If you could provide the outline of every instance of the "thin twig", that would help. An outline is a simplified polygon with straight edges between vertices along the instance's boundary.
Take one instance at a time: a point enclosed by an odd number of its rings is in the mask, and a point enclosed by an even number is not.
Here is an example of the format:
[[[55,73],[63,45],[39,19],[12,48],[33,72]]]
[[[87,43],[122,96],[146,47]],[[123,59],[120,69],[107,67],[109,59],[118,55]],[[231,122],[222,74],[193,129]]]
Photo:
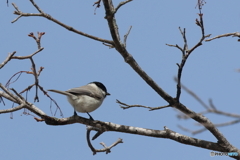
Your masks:
[[[203,40],[210,35],[206,36],[205,35],[204,27],[203,22],[203,14],[201,12],[201,4],[199,4],[199,11],[200,13],[198,14],[200,18],[200,22],[199,20],[196,20],[197,23],[196,23],[201,29],[202,36],[201,37],[198,43],[190,49],[188,49],[188,47],[186,35],[186,29],[184,28],[183,30],[179,27],[180,32],[183,38],[184,44],[183,48],[180,48],[176,47],[179,49],[182,51],[182,59],[180,64],[177,63],[178,67],[177,82],[177,87],[176,100],[179,101],[181,93],[181,80],[183,68],[184,67],[187,60],[191,53],[197,48],[202,45]],[[170,46],[175,47],[177,46],[175,45],[168,45]]]
[[[224,37],[232,36],[233,37],[239,37],[240,39],[240,33],[239,32],[235,32],[233,33],[228,33],[220,35],[217,36],[206,40],[204,41],[208,42],[212,40]]]
[[[21,12],[18,8],[16,4],[14,3],[12,3],[13,7],[15,8],[17,12]]]
[[[183,49],[176,44],[177,45],[166,44],[167,46],[174,47],[178,48],[182,53],[183,51]]]
[[[5,66],[12,58],[16,52],[15,50],[14,52],[10,53],[6,59],[0,64],[0,70],[3,66],[4,68],[4,64]]]
[[[36,54],[42,51],[44,48],[41,48],[39,49],[35,52],[30,55],[26,56],[13,56],[12,59],[20,59],[18,60],[29,59],[31,57],[32,57]]]
[[[30,1],[37,10],[41,13],[43,13],[43,11],[39,8],[41,7],[37,7],[39,6],[33,1],[35,0],[30,0]]]
[[[118,11],[118,9],[127,3],[133,1],[131,0],[125,0],[127,1],[120,2],[116,8],[114,14]]]
[[[13,88],[9,89],[11,90],[20,98],[25,101],[25,99]]]
[[[16,111],[20,110],[24,108],[25,104],[22,104],[16,107],[11,108],[2,110],[0,110],[0,114],[7,113],[15,112]]]
[[[190,95],[198,101],[204,108],[209,109],[209,106],[205,103],[204,102],[201,98],[196,95],[198,94],[196,94],[192,91],[186,87],[186,86],[181,83],[181,86],[183,90],[184,90]],[[174,79],[177,83],[177,78],[175,77],[174,78]]]
[[[127,38],[130,33],[132,27],[131,25],[128,31],[124,36],[124,46],[126,49],[126,44]]]
[[[32,57],[29,58],[32,64],[32,69],[35,80],[36,92],[35,99],[34,97],[34,102],[37,102],[35,101],[39,102],[38,93],[38,84],[39,86],[38,78],[35,65],[34,61]]]
[[[60,112],[60,116],[64,117],[62,116],[64,116],[62,111],[60,107],[56,101],[47,93],[48,92],[44,90],[42,86],[38,85],[39,89],[43,92],[43,94],[47,96],[51,101],[52,102],[56,105],[57,108]],[[51,114],[55,116],[57,111],[57,109],[54,114],[53,114]],[[51,112],[52,113],[52,109]],[[51,110],[51,107],[50,108]]]
[[[157,110],[169,107],[171,106],[169,105],[157,107],[151,107],[140,105],[129,105],[119,101],[120,100],[116,100],[117,103],[122,104],[120,105],[121,107],[121,108],[126,109],[127,109],[135,107],[148,108],[149,110],[150,111]],[[121,105],[125,105],[123,106],[121,106]]]
[[[106,152],[106,154],[110,153],[111,151],[109,150],[118,144],[121,143],[123,143],[122,139],[119,138],[119,139],[110,146],[108,148],[103,142],[99,143],[105,147],[102,149],[95,149],[91,143],[90,137],[90,133],[92,130],[96,130],[96,127],[87,126],[87,131],[86,136],[88,145],[91,150],[92,150],[94,156],[97,152]]]
[[[184,28],[182,32],[181,27],[179,27],[179,30],[182,35],[184,43],[183,51],[187,51],[188,49],[188,45],[186,35],[186,29]]]
[[[14,19],[11,23],[14,23],[15,22],[23,16],[21,15],[18,16],[18,17]]]
[[[197,130],[194,131],[180,125],[178,125],[178,127],[185,131],[189,132],[194,135],[197,134],[201,133],[207,130],[208,129],[204,128]],[[222,127],[231,125],[236,124],[240,122],[240,119],[236,119],[238,120],[235,120],[227,122],[217,124],[213,124],[217,127]],[[197,124],[197,125],[201,125],[202,126],[201,124]]]
[[[206,110],[210,113],[214,113],[226,116],[236,118],[240,118],[240,115],[238,114],[229,113],[225,112],[215,109],[208,109],[210,110]]]

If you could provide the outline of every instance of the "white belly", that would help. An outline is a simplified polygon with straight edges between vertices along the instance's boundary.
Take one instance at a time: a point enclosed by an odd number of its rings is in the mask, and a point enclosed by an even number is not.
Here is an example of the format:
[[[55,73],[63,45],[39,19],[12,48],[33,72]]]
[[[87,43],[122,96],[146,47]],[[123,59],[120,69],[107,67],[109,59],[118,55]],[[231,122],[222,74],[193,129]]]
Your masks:
[[[98,100],[94,98],[88,96],[82,95],[81,98],[80,98],[76,96],[73,97],[67,96],[69,103],[74,107],[75,111],[83,113],[90,112],[94,111],[95,110],[102,104],[102,100]]]

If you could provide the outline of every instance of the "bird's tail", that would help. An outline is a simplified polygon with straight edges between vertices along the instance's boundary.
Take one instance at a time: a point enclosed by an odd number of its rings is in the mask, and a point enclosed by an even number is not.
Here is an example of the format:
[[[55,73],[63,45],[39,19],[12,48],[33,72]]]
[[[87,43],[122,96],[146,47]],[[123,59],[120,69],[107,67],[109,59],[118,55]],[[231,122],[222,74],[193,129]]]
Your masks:
[[[64,95],[69,96],[74,96],[72,94],[65,91],[62,91],[51,89],[47,91],[53,92]]]

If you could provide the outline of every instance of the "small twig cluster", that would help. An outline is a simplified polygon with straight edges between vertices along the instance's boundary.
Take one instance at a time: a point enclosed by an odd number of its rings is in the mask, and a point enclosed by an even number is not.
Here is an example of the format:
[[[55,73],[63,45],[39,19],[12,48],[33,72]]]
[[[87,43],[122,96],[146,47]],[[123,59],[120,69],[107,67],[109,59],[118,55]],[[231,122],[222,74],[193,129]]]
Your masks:
[[[15,56],[16,52],[17,51],[15,51],[8,55],[8,56],[3,62],[0,66],[0,69],[10,61],[13,59],[24,60],[25,60],[29,59],[31,63],[31,71],[20,71],[14,74],[7,82],[5,86],[5,87],[10,88],[10,85],[18,80],[22,74],[23,73],[29,74],[33,75],[35,80],[33,84],[29,85],[29,86],[18,93],[18,92],[12,89],[10,90],[14,91],[14,93],[20,97],[21,95],[22,94],[29,91],[35,86],[35,93],[34,102],[39,102],[38,89],[40,89],[43,93],[45,95],[49,98],[56,104],[57,108],[57,109],[54,114],[55,115],[57,111],[58,110],[59,110],[61,115],[62,115],[61,109],[60,108],[54,99],[51,98],[44,89],[39,83],[39,77],[44,68],[45,67],[40,67],[37,71],[36,66],[33,57],[44,49],[45,48],[41,47],[41,39],[45,32],[38,32],[37,34],[37,38],[32,32],[28,34],[28,36],[33,38],[37,44],[38,50],[31,54],[26,56]],[[15,78],[15,80],[12,79]],[[24,112],[25,114],[25,111]]]
[[[123,143],[122,139],[120,137],[118,140],[108,147],[106,146],[104,142],[99,143],[105,148],[101,149],[95,149],[91,143],[90,136],[90,132],[93,130],[98,132],[93,136],[92,140],[96,139],[99,136],[104,132],[99,128],[90,126],[87,126],[87,135],[86,133],[87,138],[87,142],[90,149],[92,150],[94,156],[97,152],[106,152],[106,154],[107,154],[111,152],[111,148],[113,148],[115,146],[120,143]]]

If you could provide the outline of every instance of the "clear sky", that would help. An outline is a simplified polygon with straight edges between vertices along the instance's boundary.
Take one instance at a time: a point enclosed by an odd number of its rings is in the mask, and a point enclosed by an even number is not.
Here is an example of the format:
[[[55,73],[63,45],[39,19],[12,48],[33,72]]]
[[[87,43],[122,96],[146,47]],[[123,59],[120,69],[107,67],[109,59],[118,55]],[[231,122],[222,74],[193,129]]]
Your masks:
[[[29,1],[15,0],[9,0],[9,8],[3,0],[0,6],[0,22],[1,26],[0,37],[1,46],[0,63],[7,57],[8,53],[15,51],[17,56],[29,55],[38,49],[34,40],[27,36],[30,32],[47,32],[42,38],[42,45],[45,49],[34,57],[37,67],[44,67],[39,80],[44,89],[52,89],[65,90],[87,84],[92,81],[99,81],[105,84],[111,96],[107,97],[102,106],[90,114],[97,120],[139,127],[162,130],[165,125],[175,132],[201,139],[216,142],[216,138],[208,131],[194,135],[180,129],[178,125],[194,130],[200,129],[193,120],[180,120],[175,116],[179,113],[171,108],[154,111],[149,111],[143,108],[135,108],[124,110],[116,103],[116,99],[128,104],[139,104],[154,107],[168,105],[165,101],[142,80],[123,59],[115,49],[110,49],[101,43],[73,33],[50,21],[41,17],[24,17],[12,24],[11,21],[18,17],[13,14],[14,8],[10,3],[14,2],[23,13],[38,13]],[[29,160],[56,159],[60,160],[91,159],[119,160],[126,159],[193,159],[198,160],[211,159],[209,150],[186,145],[167,139],[155,138],[112,132],[105,133],[93,142],[95,148],[102,148],[99,142],[104,142],[109,145],[121,137],[124,143],[113,148],[111,154],[97,153],[94,157],[87,145],[86,138],[86,126],[79,124],[60,126],[49,126],[42,122],[36,122],[31,115],[25,116],[23,110],[13,113],[13,119],[10,119],[11,114],[0,114],[0,146],[1,160],[13,160],[24,159]],[[186,28],[188,41],[190,48],[198,42],[201,35],[200,28],[195,24],[195,20],[198,16],[196,6],[198,0],[139,1],[135,0],[120,8],[116,16],[122,40],[131,25],[132,29],[127,41],[127,48],[145,71],[171,96],[176,96],[176,85],[173,79],[177,72],[177,65],[181,60],[181,53],[176,48],[168,47],[165,43],[183,46],[183,42],[178,27]],[[189,58],[184,68],[182,82],[206,102],[211,98],[218,109],[222,111],[239,114],[240,92],[239,88],[240,80],[240,75],[236,70],[240,68],[239,43],[236,38],[229,37],[203,43]],[[104,10],[103,5],[94,12],[93,1],[41,1],[36,1],[42,10],[62,22],[79,30],[92,35],[111,40],[107,22],[104,18]],[[212,34],[212,36],[239,31],[240,23],[240,1],[231,1],[207,0],[202,10],[206,34]],[[31,67],[30,61],[11,60],[0,72],[0,83],[5,84],[12,75],[19,71],[29,71]],[[239,134],[240,124],[219,128],[219,129],[233,145],[239,148],[240,144]],[[65,118],[73,115],[73,109],[64,96],[52,93],[48,93],[59,103]],[[180,101],[195,112],[200,112],[205,109],[183,90]],[[34,82],[33,75],[22,74],[18,81],[9,86],[21,91]],[[50,100],[39,91],[40,102],[34,104],[51,116]],[[220,123],[234,120],[231,118],[210,114],[205,115],[214,123]],[[34,88],[28,93],[28,100],[33,103]],[[12,103],[5,101],[7,106],[0,105],[0,109],[12,108]],[[78,113],[81,116],[88,118],[87,114]],[[115,6],[122,1],[114,0]],[[60,117],[59,111],[55,117]],[[53,104],[52,111],[56,109]],[[221,157],[222,160],[229,157]]]

